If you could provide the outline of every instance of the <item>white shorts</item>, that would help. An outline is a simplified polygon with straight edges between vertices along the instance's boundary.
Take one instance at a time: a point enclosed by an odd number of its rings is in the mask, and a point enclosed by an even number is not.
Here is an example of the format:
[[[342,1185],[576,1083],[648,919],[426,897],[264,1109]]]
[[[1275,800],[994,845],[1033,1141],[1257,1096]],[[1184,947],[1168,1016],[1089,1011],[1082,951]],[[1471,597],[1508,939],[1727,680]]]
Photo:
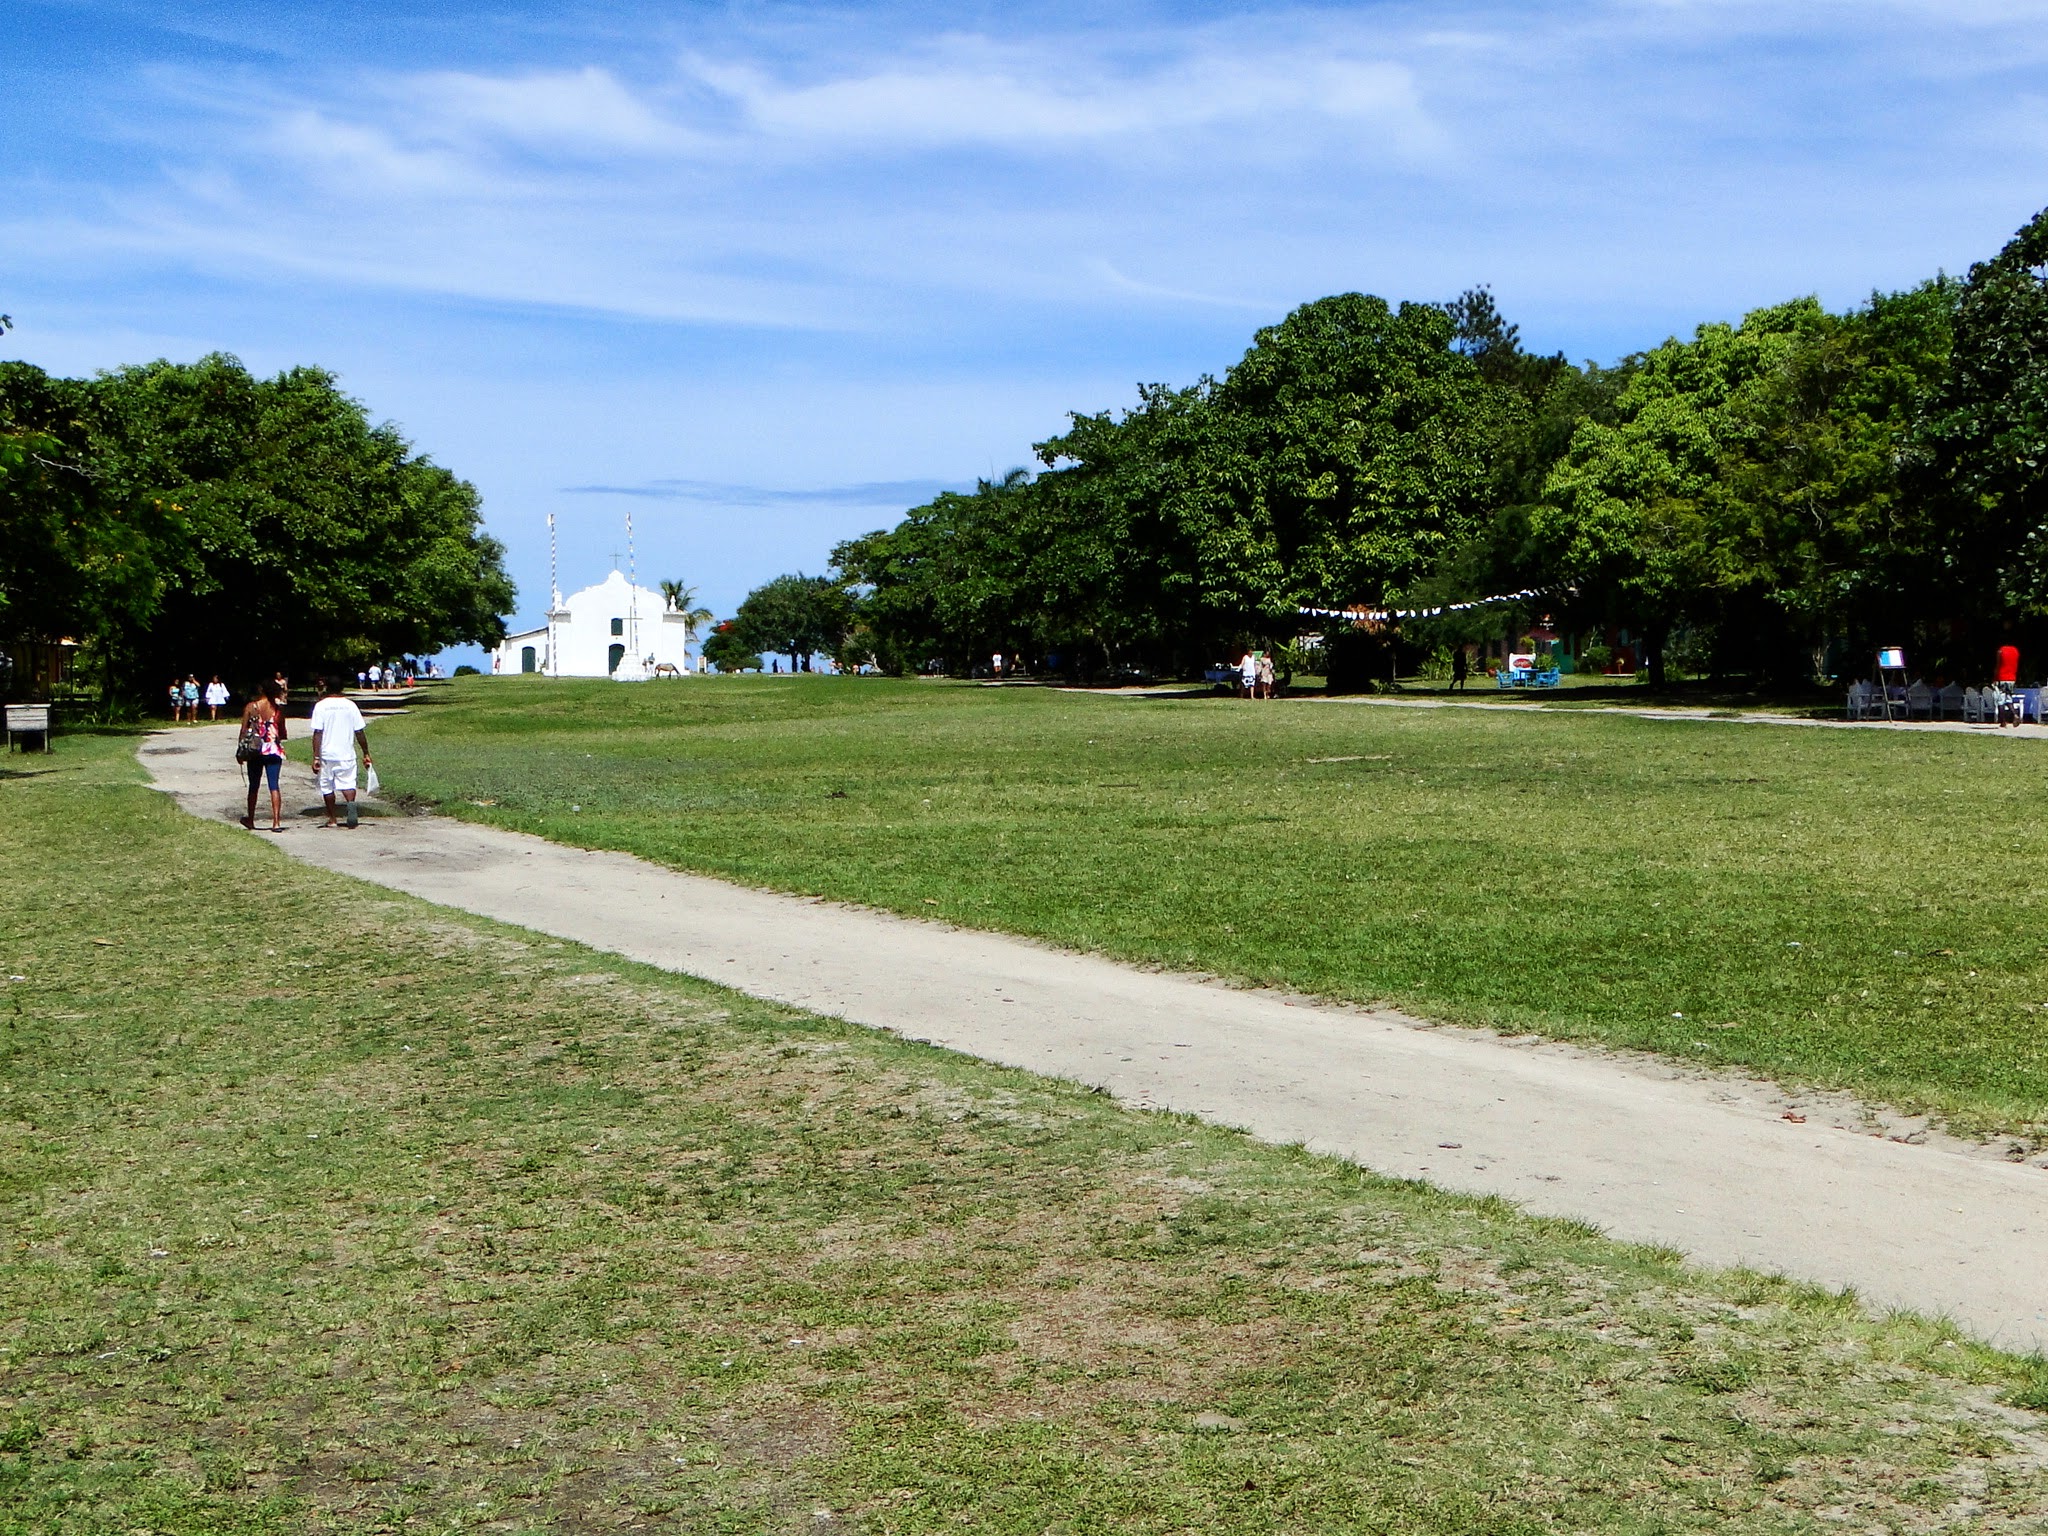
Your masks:
[[[322,760],[318,765],[319,792],[324,796],[357,790],[357,764],[356,757],[352,754],[344,760]]]

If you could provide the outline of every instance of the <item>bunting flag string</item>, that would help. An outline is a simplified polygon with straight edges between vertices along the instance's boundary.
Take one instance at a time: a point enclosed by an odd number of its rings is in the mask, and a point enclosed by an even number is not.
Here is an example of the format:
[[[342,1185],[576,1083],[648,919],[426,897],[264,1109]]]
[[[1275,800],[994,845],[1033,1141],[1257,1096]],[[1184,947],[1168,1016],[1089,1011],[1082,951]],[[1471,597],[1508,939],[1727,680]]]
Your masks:
[[[1491,605],[1527,601],[1555,595],[1532,589],[1464,602],[1412,609],[1384,609],[1356,606],[1345,608],[1323,608],[1304,605],[1297,610],[1298,614],[1305,617],[1349,619],[1362,622],[1384,622],[1401,619],[1434,617],[1449,613],[1467,611]]]

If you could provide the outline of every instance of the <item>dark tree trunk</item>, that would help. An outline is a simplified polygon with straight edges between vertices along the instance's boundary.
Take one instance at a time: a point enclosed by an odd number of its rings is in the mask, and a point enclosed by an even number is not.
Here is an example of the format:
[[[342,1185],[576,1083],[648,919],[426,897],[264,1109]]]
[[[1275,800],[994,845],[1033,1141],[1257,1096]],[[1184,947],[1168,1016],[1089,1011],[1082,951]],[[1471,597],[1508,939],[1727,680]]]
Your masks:
[[[1650,686],[1653,690],[1662,691],[1666,685],[1666,643],[1669,633],[1669,624],[1660,623],[1647,626],[1644,631],[1644,648]]]

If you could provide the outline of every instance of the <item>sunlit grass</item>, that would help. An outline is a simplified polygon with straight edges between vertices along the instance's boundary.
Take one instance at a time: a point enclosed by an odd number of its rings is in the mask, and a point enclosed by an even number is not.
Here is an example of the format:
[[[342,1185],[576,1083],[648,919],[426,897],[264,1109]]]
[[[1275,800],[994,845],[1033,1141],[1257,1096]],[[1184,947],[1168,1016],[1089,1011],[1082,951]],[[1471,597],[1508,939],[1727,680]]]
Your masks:
[[[275,845],[190,819],[137,785],[126,741],[65,738],[57,756],[1,783],[0,1057],[0,1531],[9,1536],[431,1531],[946,1532],[1774,1532],[1825,1528],[2023,1531],[2048,1501],[2036,1419],[2008,1405],[2048,1405],[2048,1376],[1914,1319],[1866,1320],[1844,1299],[1764,1277],[1689,1272],[1670,1255],[1155,1114],[404,900],[290,862]]]
[[[1962,1129],[2038,1130],[2048,1119],[2048,942],[2040,928],[2048,853],[2048,750],[2022,740],[1651,720],[1583,712],[1382,709],[1341,703],[1126,698],[873,680],[784,678],[626,686],[483,679],[381,732],[388,782],[467,816],[732,877],[1359,1001],[1393,1001],[1433,1018],[1636,1047],[1944,1112]]]

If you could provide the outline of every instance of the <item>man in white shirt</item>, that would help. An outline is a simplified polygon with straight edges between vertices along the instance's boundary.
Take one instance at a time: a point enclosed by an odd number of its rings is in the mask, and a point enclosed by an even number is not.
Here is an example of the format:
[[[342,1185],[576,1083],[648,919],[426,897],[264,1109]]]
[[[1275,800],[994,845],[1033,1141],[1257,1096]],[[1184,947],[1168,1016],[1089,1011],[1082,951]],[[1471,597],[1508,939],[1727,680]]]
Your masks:
[[[353,830],[358,825],[356,748],[361,747],[363,764],[371,763],[364,719],[356,704],[344,695],[344,679],[338,674],[326,678],[323,697],[314,705],[310,720],[314,766],[327,815],[322,829],[336,827],[337,794],[345,803],[346,827]]]

